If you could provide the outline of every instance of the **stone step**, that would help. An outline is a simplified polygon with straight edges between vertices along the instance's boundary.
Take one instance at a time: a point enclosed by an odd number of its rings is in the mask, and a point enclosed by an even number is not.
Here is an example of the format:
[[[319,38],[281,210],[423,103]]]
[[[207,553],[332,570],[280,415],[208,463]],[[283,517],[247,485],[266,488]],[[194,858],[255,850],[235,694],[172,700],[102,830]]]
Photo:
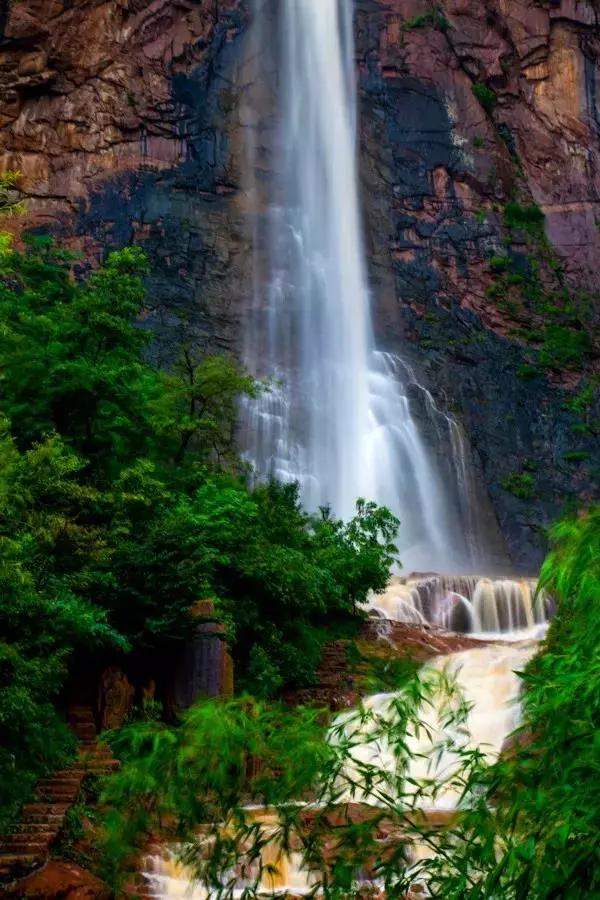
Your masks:
[[[20,825],[27,826],[41,825],[45,828],[52,829],[61,829],[64,819],[64,814],[55,815],[46,813],[42,813],[40,814],[30,814],[24,817],[20,824]]]
[[[52,835],[47,839],[38,839],[38,836],[18,835],[9,835],[0,841],[0,854],[11,853],[22,853],[41,854],[46,852],[57,835]]]
[[[94,723],[83,722],[72,725],[72,730],[78,738],[78,739],[83,741],[88,740],[94,740],[97,735],[97,730]]]
[[[86,759],[112,759],[113,755],[110,748],[93,744],[88,746],[90,747],[81,748],[78,757],[79,760]]]
[[[84,776],[79,774],[73,775],[55,776],[51,778],[40,780],[37,784],[37,790],[50,790],[56,788],[72,788],[78,790],[80,787]]]
[[[95,724],[95,719],[93,711],[90,706],[70,706],[68,710],[68,720],[73,723],[82,722],[91,722]]]
[[[40,794],[72,794],[76,795],[80,788],[82,779],[78,777],[77,781],[66,781],[48,782],[42,783],[38,782],[36,786],[36,791]]]
[[[70,804],[62,802],[42,802],[39,801],[26,804],[23,808],[22,814],[24,818],[28,818],[32,815],[37,816],[43,815],[54,816],[64,816],[70,805]]]
[[[36,853],[26,853],[12,852],[10,853],[0,853],[0,867],[4,868],[8,866],[12,870],[15,866],[24,867],[28,867],[40,862],[41,856]]]
[[[36,797],[23,807],[20,821],[11,828],[8,834],[0,837],[0,880],[5,880],[25,874],[47,862],[50,847],[57,837],[63,824],[66,813],[78,797],[84,778],[89,774],[101,776],[118,767],[119,763],[113,756],[109,747],[97,741],[96,727],[91,709],[84,707],[70,708],[69,715],[72,729],[80,739],[78,757],[73,766],[61,770],[40,780],[36,786]]]
[[[57,834],[64,817],[55,817],[61,821],[58,821],[54,823],[45,821],[37,822],[20,822],[13,826],[10,834],[55,835]]]
[[[89,764],[86,769],[86,775],[102,776],[108,774],[108,772],[119,768],[120,764],[118,760],[113,760],[109,761],[103,761]]]
[[[82,756],[79,761],[82,768],[86,769],[91,765],[110,765],[114,761],[114,757],[107,755],[94,755],[90,756]]]
[[[64,803],[71,805],[77,798],[79,792],[79,788],[64,787],[66,788],[38,789],[35,795],[39,800],[57,803]]]
[[[104,756],[100,757],[82,758],[81,762],[87,773],[90,769],[107,768],[113,768],[119,765],[119,761],[110,756]]]

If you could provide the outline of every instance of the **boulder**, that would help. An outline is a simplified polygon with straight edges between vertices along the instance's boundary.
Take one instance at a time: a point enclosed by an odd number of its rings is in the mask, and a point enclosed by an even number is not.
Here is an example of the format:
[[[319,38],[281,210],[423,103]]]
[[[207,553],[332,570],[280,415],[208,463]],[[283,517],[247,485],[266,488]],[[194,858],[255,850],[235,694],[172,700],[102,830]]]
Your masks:
[[[61,860],[51,860],[41,869],[19,881],[7,889],[6,896],[15,900],[25,900],[25,898],[43,898],[43,900],[110,900],[111,892],[103,882],[91,873],[72,862]]]

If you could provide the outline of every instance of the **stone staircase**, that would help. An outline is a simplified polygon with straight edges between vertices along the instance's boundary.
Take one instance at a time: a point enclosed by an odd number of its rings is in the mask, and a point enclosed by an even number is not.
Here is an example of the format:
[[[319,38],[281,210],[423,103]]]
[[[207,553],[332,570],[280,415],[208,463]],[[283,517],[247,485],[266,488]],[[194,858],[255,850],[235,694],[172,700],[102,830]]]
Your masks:
[[[91,707],[78,706],[69,709],[69,724],[79,741],[77,758],[69,767],[37,782],[34,799],[23,807],[20,820],[9,832],[0,838],[0,881],[7,881],[29,873],[46,862],[50,848],[57,838],[63,825],[66,813],[78,798],[84,778],[89,775],[103,776],[118,766],[109,748],[98,740],[94,716]]]

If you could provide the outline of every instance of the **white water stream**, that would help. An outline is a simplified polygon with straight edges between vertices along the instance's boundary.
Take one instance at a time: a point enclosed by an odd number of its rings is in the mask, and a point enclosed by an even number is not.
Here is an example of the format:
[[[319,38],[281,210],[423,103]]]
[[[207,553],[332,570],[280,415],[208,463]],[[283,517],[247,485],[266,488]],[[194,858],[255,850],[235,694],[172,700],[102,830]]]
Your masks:
[[[353,26],[354,3],[349,0],[280,0],[274,7],[276,34],[261,2],[254,25],[257,56],[270,54],[275,43],[276,116],[279,123],[267,155],[271,165],[264,201],[269,226],[255,232],[255,299],[246,337],[246,362],[251,372],[274,380],[272,390],[247,405],[245,420],[247,455],[260,475],[299,482],[304,505],[311,510],[327,505],[343,519],[353,515],[357,496],[387,505],[401,519],[400,548],[403,564],[414,569],[433,565],[445,571],[466,571],[483,562],[478,514],[468,447],[458,423],[439,410],[406,361],[375,346],[359,198],[356,138],[356,98]],[[265,166],[258,166],[253,145],[250,166],[263,187]],[[261,141],[268,143],[271,132],[261,132]],[[425,430],[435,445],[435,451],[426,443]],[[260,194],[255,183],[248,191]]]
[[[428,574],[405,577],[392,576],[388,587],[382,594],[370,594],[369,607],[371,614],[386,620],[417,624],[432,624],[448,630],[477,636],[513,640],[541,637],[553,612],[553,602],[543,589],[538,589],[536,578],[490,578],[472,575],[466,576]]]
[[[519,723],[520,711],[518,702],[521,682],[516,673],[523,669],[536,650],[536,641],[483,646],[436,658],[425,667],[425,676],[430,671],[445,672],[456,684],[462,697],[470,707],[466,720],[459,728],[449,727],[446,720],[447,702],[442,693],[434,703],[425,703],[419,712],[420,728],[409,727],[406,743],[409,757],[403,799],[408,809],[417,808],[431,814],[454,810],[459,800],[459,789],[451,780],[461,766],[461,750],[479,748],[489,762],[497,757],[506,739]],[[379,694],[366,699],[363,706],[371,717],[362,723],[353,713],[343,714],[337,719],[353,737],[353,746],[347,767],[348,777],[355,777],[354,766],[364,764],[382,775],[374,777],[370,789],[364,793],[347,793],[346,801],[373,806],[379,805],[378,792],[397,771],[398,758],[383,734],[381,720],[393,721],[395,694]],[[210,896],[204,887],[195,883],[189,870],[179,863],[175,853],[150,858],[145,875],[152,896],[161,900],[169,898],[189,898],[203,900]],[[314,884],[303,869],[300,854],[282,855],[276,846],[267,845],[262,856],[262,864],[273,866],[261,881],[261,892],[267,895],[281,894],[298,895],[309,893]],[[276,832],[277,820],[269,811],[256,810],[254,814],[267,838],[270,829]],[[247,883],[240,877],[238,893],[241,897]],[[440,744],[451,739],[451,745],[439,753]],[[415,854],[420,855],[419,847],[415,844]],[[414,795],[419,787],[418,801]]]

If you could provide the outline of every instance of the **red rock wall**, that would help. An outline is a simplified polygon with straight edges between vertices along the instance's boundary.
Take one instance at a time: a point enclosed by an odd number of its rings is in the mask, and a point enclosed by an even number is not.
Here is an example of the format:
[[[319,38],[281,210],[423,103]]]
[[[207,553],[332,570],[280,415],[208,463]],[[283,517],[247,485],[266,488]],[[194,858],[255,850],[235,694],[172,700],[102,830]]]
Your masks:
[[[537,3],[532,0],[444,0],[438,7],[445,27],[410,27],[432,7],[422,0],[392,0],[373,13],[372,4],[360,3],[359,26],[362,31],[363,70],[375,67],[383,78],[395,83],[417,78],[422,90],[436,89],[447,111],[457,157],[462,155],[462,165],[435,165],[426,215],[441,209],[451,195],[459,202],[466,216],[484,212],[498,222],[497,206],[516,194],[537,203],[546,215],[546,233],[574,279],[589,288],[600,286],[600,273],[597,263],[600,249],[600,31],[598,24],[600,6],[594,2],[567,0]],[[475,252],[465,273],[459,272],[452,262],[437,260],[451,290],[459,292],[463,304],[475,310],[487,325],[506,334],[507,320],[480,290],[485,281],[481,255]],[[498,100],[489,116],[472,90],[475,83],[488,85]],[[392,246],[392,254],[409,252]]]
[[[174,168],[185,159],[185,144],[178,129],[177,109],[172,96],[172,76],[205,65],[218,25],[221,41],[229,40],[227,14],[238,7],[238,0],[77,0],[9,0],[0,57],[0,147],[2,168],[22,171],[22,188],[28,198],[27,225],[53,224],[79,212],[80,204],[107,179],[117,174],[149,168],[156,171]]]

